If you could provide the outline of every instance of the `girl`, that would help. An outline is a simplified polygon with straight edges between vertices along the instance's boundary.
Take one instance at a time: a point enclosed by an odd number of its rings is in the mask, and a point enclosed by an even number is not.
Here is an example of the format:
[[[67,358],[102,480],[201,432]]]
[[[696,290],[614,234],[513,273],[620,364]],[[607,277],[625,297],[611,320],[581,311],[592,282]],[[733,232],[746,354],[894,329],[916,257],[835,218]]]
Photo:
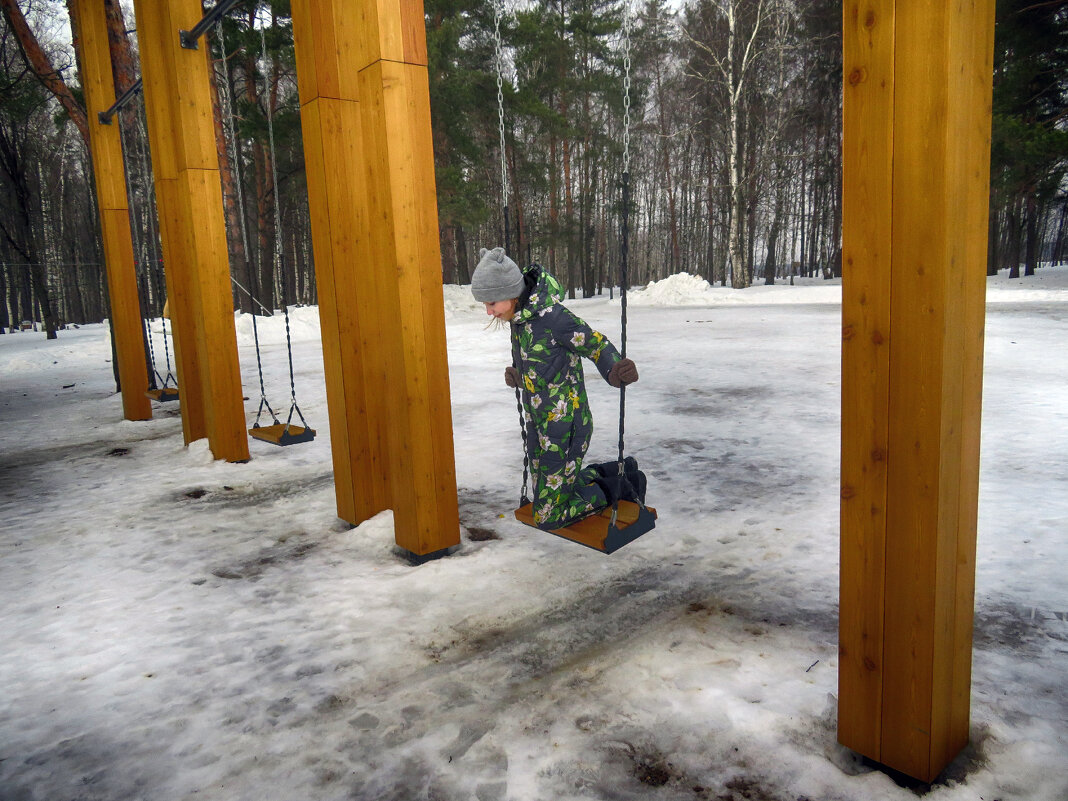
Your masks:
[[[587,399],[580,357],[590,358],[606,381],[617,388],[639,380],[634,361],[622,357],[604,335],[595,331],[560,303],[564,293],[558,281],[536,264],[523,273],[500,246],[489,251],[481,248],[479,261],[472,278],[472,294],[485,305],[487,314],[510,326],[514,365],[505,369],[505,384],[521,388],[527,441],[526,445],[533,478],[533,518],[540,529],[550,530],[565,527],[619,500],[644,500],[646,479],[631,456],[625,460],[625,474],[620,476],[617,461],[584,468],[582,463],[592,435],[592,418]]]

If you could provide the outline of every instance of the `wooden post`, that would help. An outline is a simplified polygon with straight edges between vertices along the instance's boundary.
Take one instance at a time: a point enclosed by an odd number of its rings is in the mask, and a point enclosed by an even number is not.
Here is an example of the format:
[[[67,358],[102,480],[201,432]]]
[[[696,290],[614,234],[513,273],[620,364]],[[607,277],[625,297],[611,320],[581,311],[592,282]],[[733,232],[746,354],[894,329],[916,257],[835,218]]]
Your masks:
[[[896,0],[847,0],[844,9],[844,240],[839,741],[884,765],[925,781],[932,781],[968,741],[983,342],[994,0],[962,0],[947,5]]]
[[[335,467],[346,448],[351,465],[348,475],[357,502],[374,511],[384,502],[394,510],[397,545],[418,556],[441,552],[459,543],[459,530],[426,61],[425,25],[422,2],[393,0],[304,0],[294,3],[294,22],[320,300],[327,283],[328,305],[321,309],[332,430],[343,415],[348,431],[334,434]],[[347,488],[338,487],[339,513],[345,518]],[[374,472],[384,467],[389,486],[376,486]],[[358,214],[342,205],[350,197],[357,201]],[[321,252],[326,255],[328,275],[322,272]],[[351,522],[365,519],[360,511]]]
[[[419,0],[388,2],[361,0],[358,44],[360,113],[366,168],[367,210],[372,221],[367,249],[362,255],[366,266],[380,271],[379,306],[380,341],[387,348],[385,381],[395,394],[388,422],[391,487],[398,545],[418,555],[427,554],[459,544],[459,528],[432,140],[423,3]]]
[[[391,506],[385,420],[393,400],[384,379],[386,355],[379,338],[399,336],[397,330],[384,335],[377,324],[376,271],[360,261],[367,248],[367,223],[362,143],[360,131],[355,48],[357,17],[350,3],[340,0],[312,2],[306,0],[292,4],[298,83],[321,328],[338,517],[356,525]]]
[[[144,101],[156,198],[167,298],[174,347],[175,369],[181,395],[180,406],[185,444],[207,436],[206,412],[194,328],[195,315],[192,307],[194,274],[182,233],[178,192],[177,144],[174,131],[181,126],[176,117],[176,104],[171,88],[176,80],[173,73],[173,59],[168,58],[162,43],[167,37],[170,27],[166,8],[135,0],[135,12],[139,41],[153,43],[150,47],[140,47]]]
[[[90,146],[98,204],[111,310],[112,325],[125,420],[146,420],[152,417],[151,403],[145,394],[148,388],[148,368],[145,357],[142,320],[139,301],[122,149],[118,119],[110,125],[100,123],[98,113],[110,107],[116,99],[103,0],[78,0],[70,7],[76,18],[74,24],[89,126]]]
[[[168,284],[178,354],[184,375],[180,374],[183,420],[187,442],[205,435],[216,458],[242,462],[249,458],[236,340],[222,198],[208,72],[210,68],[207,48],[203,41],[199,50],[184,49],[179,42],[179,29],[191,30],[203,15],[200,0],[162,0],[156,3],[135,0],[144,82]]]

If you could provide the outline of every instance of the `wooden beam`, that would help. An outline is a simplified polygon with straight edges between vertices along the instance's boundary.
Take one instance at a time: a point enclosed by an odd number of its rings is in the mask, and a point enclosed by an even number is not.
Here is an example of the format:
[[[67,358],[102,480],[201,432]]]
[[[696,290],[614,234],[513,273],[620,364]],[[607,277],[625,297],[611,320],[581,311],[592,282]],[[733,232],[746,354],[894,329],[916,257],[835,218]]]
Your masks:
[[[416,555],[435,553],[460,543],[430,122],[423,9],[420,0],[302,0],[293,3],[294,28],[324,349],[339,515],[356,523],[384,508],[393,508],[398,545]]]
[[[395,398],[388,421],[391,489],[398,545],[419,556],[459,545],[459,527],[432,139],[423,6],[421,0],[359,0],[362,39],[358,50],[360,113],[366,172],[367,207],[370,220],[368,250],[361,254],[363,266],[380,274],[378,296],[380,340],[387,353],[385,379]]]
[[[134,2],[139,41],[153,44],[140,49],[143,83],[143,92],[155,191],[167,297],[173,339],[176,374],[181,393],[180,407],[185,444],[208,436],[208,432],[202,380],[194,326],[197,318],[193,308],[194,276],[190,253],[183,238],[178,181],[176,130],[180,127],[172,88],[176,82],[173,65],[163,44],[170,35],[169,16],[164,8],[139,0]]]
[[[356,17],[350,4],[341,0],[313,2],[294,2],[292,6],[298,83],[322,338],[335,487],[338,516],[355,526],[391,506],[386,423],[392,399],[384,379],[386,354],[376,339],[381,336],[396,337],[396,331],[384,335],[378,320],[376,271],[361,263],[360,251],[367,249],[367,213],[355,59]]]
[[[842,502],[839,739],[845,745],[908,775],[931,782],[967,742],[982,363],[993,28],[993,0],[962,0],[948,6],[892,0],[847,1],[844,8],[844,226]]]
[[[118,120],[107,126],[98,120],[98,113],[110,107],[115,101],[114,79],[110,56],[104,6],[102,0],[77,0],[70,6],[74,15],[82,83],[89,122],[89,136],[107,277],[112,324],[124,415],[127,420],[146,420],[152,417],[151,402],[145,395],[148,385],[148,368],[145,356],[143,324],[139,302],[123,154]]]
[[[229,266],[209,78],[209,54],[206,45],[191,51],[180,46],[178,30],[193,28],[203,15],[200,0],[167,0],[156,3],[136,0],[135,5],[143,62],[145,102],[157,112],[149,115],[154,161],[158,158],[165,185],[172,180],[169,171],[173,169],[173,186],[165,186],[158,193],[162,229],[169,240],[170,254],[165,247],[169,291],[173,292],[172,317],[177,338],[181,338],[183,356],[194,350],[197,385],[191,387],[188,375],[180,376],[183,418],[188,406],[198,409],[197,426],[187,426],[187,437],[201,434],[200,424],[215,458],[231,461],[247,461],[249,455],[233,313]]]

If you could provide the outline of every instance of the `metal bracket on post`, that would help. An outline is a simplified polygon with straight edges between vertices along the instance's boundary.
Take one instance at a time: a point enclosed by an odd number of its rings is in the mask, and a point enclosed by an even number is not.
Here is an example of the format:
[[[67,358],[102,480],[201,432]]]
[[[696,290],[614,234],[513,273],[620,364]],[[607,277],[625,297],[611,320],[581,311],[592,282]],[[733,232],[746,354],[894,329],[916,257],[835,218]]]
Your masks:
[[[139,77],[115,102],[111,107],[104,111],[98,112],[98,119],[101,124],[110,125],[114,115],[131,100],[134,95],[142,89],[143,80]]]
[[[179,30],[180,45],[185,49],[198,50],[198,39],[221,17],[228,13],[231,8],[241,0],[221,0],[190,30]]]

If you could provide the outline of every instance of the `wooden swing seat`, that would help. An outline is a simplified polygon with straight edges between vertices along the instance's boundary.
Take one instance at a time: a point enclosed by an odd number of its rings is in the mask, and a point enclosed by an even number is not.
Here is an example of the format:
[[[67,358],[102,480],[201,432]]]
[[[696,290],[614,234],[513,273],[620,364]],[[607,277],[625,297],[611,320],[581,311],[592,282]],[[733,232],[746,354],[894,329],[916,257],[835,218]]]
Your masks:
[[[177,387],[165,387],[147,390],[145,396],[157,402],[165,402],[174,401],[179,399],[179,391]]]
[[[255,426],[247,431],[254,438],[262,441],[281,446],[296,444],[313,440],[316,433],[314,429],[278,423],[266,426]]]
[[[616,525],[611,524],[612,508],[608,507],[597,514],[591,515],[566,527],[548,531],[550,533],[606,554],[610,554],[628,544],[654,528],[657,515],[656,510],[650,507],[643,508],[633,502],[621,501],[618,506]],[[538,529],[533,518],[532,504],[525,504],[514,512],[517,521]]]

